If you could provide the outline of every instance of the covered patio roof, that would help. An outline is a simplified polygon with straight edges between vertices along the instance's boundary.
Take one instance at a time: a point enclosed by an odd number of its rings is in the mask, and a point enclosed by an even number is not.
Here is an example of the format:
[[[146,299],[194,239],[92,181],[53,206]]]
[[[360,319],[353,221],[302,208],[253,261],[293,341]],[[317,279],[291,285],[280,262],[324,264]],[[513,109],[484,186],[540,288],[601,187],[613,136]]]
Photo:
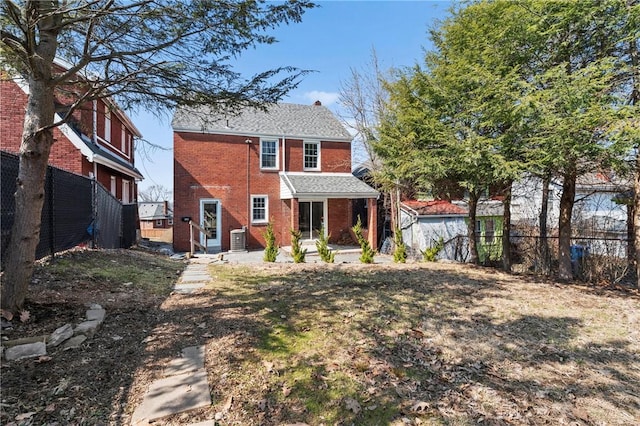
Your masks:
[[[364,182],[349,173],[302,173],[280,172],[280,199],[287,199],[300,198],[315,199],[337,198],[356,199],[378,198],[379,193]]]

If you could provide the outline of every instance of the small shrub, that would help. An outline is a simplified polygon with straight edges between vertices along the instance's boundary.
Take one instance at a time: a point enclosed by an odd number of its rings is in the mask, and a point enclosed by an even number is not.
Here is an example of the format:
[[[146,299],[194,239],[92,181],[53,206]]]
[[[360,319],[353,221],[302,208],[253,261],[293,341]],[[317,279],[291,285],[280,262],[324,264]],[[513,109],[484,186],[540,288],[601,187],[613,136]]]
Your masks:
[[[325,236],[324,228],[321,228],[319,232],[319,236],[316,242],[316,247],[321,260],[327,263],[334,263],[335,259],[336,252],[331,250],[328,245],[330,237],[330,234]]]
[[[292,229],[290,231],[292,237],[291,246],[291,252],[293,259],[295,263],[304,263],[306,254],[308,249],[302,249],[302,245],[300,240],[302,235],[301,231],[297,231]]]
[[[403,240],[401,230],[398,228],[396,228],[394,234],[394,241],[395,247],[394,254],[393,258],[395,263],[406,263],[407,255],[406,246]]]
[[[357,239],[362,251],[360,258],[361,263],[373,263],[375,254],[375,251],[371,247],[368,240],[364,238],[362,229],[362,225],[361,220],[359,215],[357,222],[352,228],[352,230],[356,236]]]
[[[275,262],[278,254],[279,250],[276,244],[276,238],[273,230],[273,226],[271,222],[269,222],[263,236],[265,239],[266,245],[263,258],[264,262]]]
[[[422,253],[423,261],[428,262],[434,262],[441,251],[444,247],[444,240],[441,236],[434,246],[427,248],[420,253]]]

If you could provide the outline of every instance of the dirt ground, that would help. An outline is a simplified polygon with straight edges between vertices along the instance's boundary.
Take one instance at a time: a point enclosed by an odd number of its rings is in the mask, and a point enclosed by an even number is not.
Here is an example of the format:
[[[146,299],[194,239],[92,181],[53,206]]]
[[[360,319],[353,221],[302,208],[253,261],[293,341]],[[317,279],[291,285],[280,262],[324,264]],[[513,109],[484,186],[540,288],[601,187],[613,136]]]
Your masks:
[[[72,251],[38,267],[25,309],[31,317],[25,323],[13,318],[11,328],[2,330],[2,340],[47,334],[66,323],[79,323],[89,303],[100,303],[108,314],[97,334],[76,350],[52,350],[47,357],[1,363],[1,425],[125,425],[151,382],[161,377],[164,366],[187,346],[206,345],[206,360],[213,406],[157,423],[171,426],[218,417],[221,425],[273,425],[303,423],[311,425],[438,424],[570,424],[581,425],[640,423],[640,296],[632,290],[563,285],[461,265],[443,264],[370,265],[212,265],[212,284],[193,295],[171,294],[171,288],[186,263],[139,251]]]

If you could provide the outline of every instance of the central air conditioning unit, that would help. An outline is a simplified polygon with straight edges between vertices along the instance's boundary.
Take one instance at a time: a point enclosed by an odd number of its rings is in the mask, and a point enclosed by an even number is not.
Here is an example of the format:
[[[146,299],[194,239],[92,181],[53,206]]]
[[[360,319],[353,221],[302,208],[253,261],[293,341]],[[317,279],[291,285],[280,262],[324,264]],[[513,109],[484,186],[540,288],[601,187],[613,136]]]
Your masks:
[[[230,231],[230,252],[236,252],[245,251],[246,242],[245,231],[244,229],[236,229]]]

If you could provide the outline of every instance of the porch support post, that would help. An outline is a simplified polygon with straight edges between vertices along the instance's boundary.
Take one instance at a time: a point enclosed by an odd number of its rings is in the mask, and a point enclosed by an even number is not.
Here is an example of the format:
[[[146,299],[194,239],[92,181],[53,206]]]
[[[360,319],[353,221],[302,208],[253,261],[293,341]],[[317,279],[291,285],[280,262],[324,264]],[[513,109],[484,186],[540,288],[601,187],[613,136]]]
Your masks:
[[[377,248],[377,200],[374,198],[367,199],[368,209],[367,207],[368,215],[368,231],[367,235],[368,241],[372,249],[376,250]]]
[[[299,217],[299,201],[297,198],[293,198],[291,204],[290,228],[296,231],[299,230],[298,215]],[[287,236],[288,234],[288,229],[287,231]]]

